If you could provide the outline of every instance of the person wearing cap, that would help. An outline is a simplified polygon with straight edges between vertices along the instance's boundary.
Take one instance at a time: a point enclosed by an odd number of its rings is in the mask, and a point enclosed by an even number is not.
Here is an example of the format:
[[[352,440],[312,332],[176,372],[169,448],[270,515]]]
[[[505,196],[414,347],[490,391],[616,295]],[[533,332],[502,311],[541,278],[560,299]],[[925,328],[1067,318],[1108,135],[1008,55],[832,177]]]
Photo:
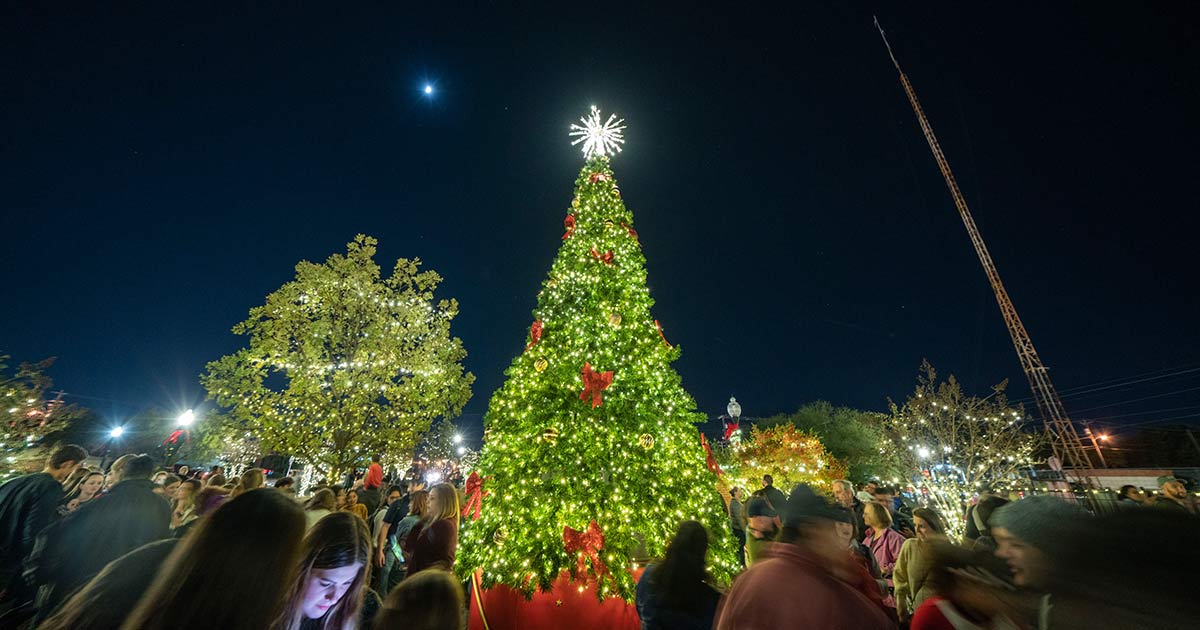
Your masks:
[[[777,542],[764,550],[761,558],[735,580],[722,604],[714,626],[714,630],[732,630],[766,628],[818,628],[868,630],[895,628],[889,617],[851,584],[856,574],[845,545],[838,535],[836,522],[840,517],[836,508],[805,485],[795,487],[787,501]]]
[[[897,613],[901,622],[908,621],[917,607],[927,598],[934,594],[932,588],[927,579],[931,568],[931,543],[945,539],[945,527],[940,515],[934,510],[927,508],[918,508],[913,511],[913,518],[916,537],[905,540],[896,561],[893,574],[894,591]]]
[[[1148,503],[1151,507],[1189,514],[1196,514],[1196,509],[1189,496],[1186,488],[1182,482],[1173,476],[1162,476],[1158,478],[1159,494],[1155,495]]]
[[[745,506],[747,516],[745,554],[746,567],[752,565],[760,554],[764,547],[772,543],[778,531],[777,513],[763,496],[754,496]]]
[[[1072,546],[1073,526],[1087,515],[1078,505],[1049,495],[1037,495],[1004,505],[995,511],[990,520],[991,529],[997,545],[994,555],[1008,563],[1014,585],[1045,593],[1050,585],[1056,564],[1055,555]],[[1039,607],[1040,627],[1047,627],[1051,596],[1045,594]]]

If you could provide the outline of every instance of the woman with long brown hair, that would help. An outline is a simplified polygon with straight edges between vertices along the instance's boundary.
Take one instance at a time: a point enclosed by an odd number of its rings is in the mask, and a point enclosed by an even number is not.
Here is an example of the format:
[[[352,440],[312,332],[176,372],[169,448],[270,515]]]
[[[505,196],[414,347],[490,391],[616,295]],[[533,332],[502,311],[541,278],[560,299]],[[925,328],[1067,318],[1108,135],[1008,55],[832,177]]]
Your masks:
[[[356,627],[367,597],[367,613],[372,617],[378,608],[378,597],[367,588],[371,547],[369,530],[364,520],[349,512],[335,512],[319,520],[309,531],[304,541],[304,551],[288,602],[277,626],[278,630],[348,630]]]
[[[933,585],[927,581],[932,567],[932,544],[945,539],[945,528],[939,513],[929,508],[918,508],[913,510],[913,519],[916,531],[916,538],[904,540],[895,564],[893,577],[896,608],[900,622],[908,622],[916,608],[926,599],[934,594]]]
[[[139,630],[219,628],[226,630],[260,630],[271,626],[279,617],[288,588],[292,585],[302,548],[305,523],[302,509],[291,499],[274,492],[251,492],[229,501],[199,523],[195,530],[178,544],[122,626],[126,630]]]
[[[408,569],[408,576],[425,569],[434,568],[451,571],[456,555],[460,511],[457,492],[453,486],[447,483],[442,483],[434,486],[430,491],[424,516],[408,536],[417,536],[411,546],[412,554]]]

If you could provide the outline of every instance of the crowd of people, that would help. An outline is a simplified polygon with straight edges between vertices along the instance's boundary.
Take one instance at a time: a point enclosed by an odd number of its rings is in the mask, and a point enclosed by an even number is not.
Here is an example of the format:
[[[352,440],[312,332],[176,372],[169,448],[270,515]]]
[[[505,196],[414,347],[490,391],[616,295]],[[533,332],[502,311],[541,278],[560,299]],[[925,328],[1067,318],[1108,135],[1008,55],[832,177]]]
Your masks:
[[[684,522],[661,560],[649,565],[637,587],[637,610],[643,630],[680,629],[839,628],[867,629],[906,628],[912,630],[1135,629],[1196,627],[1200,614],[1196,574],[1200,569],[1200,553],[1190,541],[1200,533],[1197,505],[1180,480],[1163,476],[1153,499],[1139,491],[1102,514],[1091,514],[1071,495],[1001,496],[985,490],[973,499],[965,514],[962,540],[953,540],[943,516],[929,507],[909,507],[895,489],[870,482],[859,487],[843,479],[819,490],[799,484],[786,497],[768,475],[747,501],[742,487],[730,489],[729,525],[740,545],[739,558],[747,567],[722,594],[705,569],[708,538],[699,522]]]
[[[262,469],[251,468],[230,479],[222,468],[161,470],[151,456],[119,456],[107,472],[85,468],[86,451],[66,444],[49,455],[43,470],[0,485],[0,628],[74,629],[213,628],[289,630],[466,628],[465,590],[454,573],[460,514],[460,491],[449,483],[386,483],[377,457],[357,480],[316,486],[298,497],[296,480],[287,476],[270,483]],[[892,487],[838,480],[825,489],[799,485],[785,494],[768,475],[748,498],[743,488],[730,489],[729,522],[745,570],[729,585],[716,585],[707,569],[711,533],[695,520],[681,523],[662,557],[645,566],[636,588],[636,611],[643,629],[908,628],[912,630],[1193,628],[1200,615],[1194,573],[1200,569],[1200,554],[1190,542],[1200,531],[1196,504],[1178,479],[1164,477],[1154,498],[1123,488],[1117,510],[1093,516],[1068,495],[1004,496],[985,491],[973,499],[964,517],[962,540],[953,540],[945,517],[929,507],[913,507]]]
[[[63,630],[221,628],[254,630],[453,629],[466,627],[463,583],[451,573],[457,549],[459,496],[453,485],[391,485],[383,492],[383,472],[377,457],[353,486],[319,485],[306,497],[297,497],[295,480],[286,476],[268,486],[264,470],[253,468],[228,481],[220,465],[207,470],[162,470],[148,455],[123,455],[106,472],[84,468],[87,452],[76,445],[55,448],[42,470],[0,485],[0,627]]]

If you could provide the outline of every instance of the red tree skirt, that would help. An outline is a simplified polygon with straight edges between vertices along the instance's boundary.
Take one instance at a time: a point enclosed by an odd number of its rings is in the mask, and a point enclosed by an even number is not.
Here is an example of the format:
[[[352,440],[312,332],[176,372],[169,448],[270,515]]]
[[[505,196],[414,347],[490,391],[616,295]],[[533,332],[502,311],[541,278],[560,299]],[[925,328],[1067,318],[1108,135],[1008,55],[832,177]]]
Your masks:
[[[579,590],[580,583],[570,581],[569,575],[565,571],[548,592],[536,592],[528,602],[522,594],[502,584],[470,596],[469,630],[528,630],[569,628],[573,630],[639,630],[641,626],[634,606],[617,597],[606,598],[602,603],[597,601],[594,582],[584,583],[584,591]],[[479,582],[473,579],[472,587]]]

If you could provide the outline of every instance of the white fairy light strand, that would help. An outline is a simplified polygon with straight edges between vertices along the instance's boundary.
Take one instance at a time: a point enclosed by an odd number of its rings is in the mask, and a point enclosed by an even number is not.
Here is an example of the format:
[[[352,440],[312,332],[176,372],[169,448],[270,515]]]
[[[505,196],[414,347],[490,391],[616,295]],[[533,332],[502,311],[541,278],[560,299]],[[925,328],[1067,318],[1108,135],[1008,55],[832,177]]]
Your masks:
[[[596,156],[609,156],[620,152],[625,141],[623,136],[624,124],[624,119],[616,119],[615,114],[611,114],[605,122],[601,123],[600,109],[593,105],[589,115],[580,118],[582,125],[572,124],[570,128],[569,136],[577,138],[571,143],[573,147],[583,142],[582,150],[586,159]]]

